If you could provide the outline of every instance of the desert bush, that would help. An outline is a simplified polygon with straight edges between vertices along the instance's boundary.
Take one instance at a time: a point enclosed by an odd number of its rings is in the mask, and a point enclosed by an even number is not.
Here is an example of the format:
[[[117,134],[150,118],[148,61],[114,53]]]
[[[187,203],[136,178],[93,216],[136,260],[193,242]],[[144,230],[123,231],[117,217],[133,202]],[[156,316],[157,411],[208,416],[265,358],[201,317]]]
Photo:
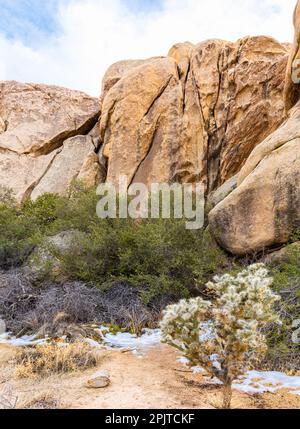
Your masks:
[[[45,194],[41,196],[35,201],[26,200],[22,207],[22,213],[25,218],[31,221],[39,232],[44,233],[51,229],[52,224],[60,218],[60,214],[63,209],[66,199],[57,195],[53,194]]]
[[[158,294],[145,305],[143,291],[125,282],[114,283],[106,290],[101,290],[93,286],[81,282],[47,283],[41,287],[36,287],[32,282],[30,276],[24,274],[21,269],[9,272],[0,272],[0,314],[6,322],[8,331],[18,336],[25,334],[35,334],[43,329],[45,335],[52,335],[61,328],[56,315],[63,314],[67,315],[61,320],[61,325],[67,328],[66,324],[72,325],[76,324],[80,325],[93,323],[115,325],[136,333],[147,327],[151,328],[157,325],[161,312],[166,305],[175,302],[179,299],[175,292],[168,294]]]
[[[0,268],[4,269],[8,269],[22,265],[27,259],[37,245],[42,242],[43,235],[47,233],[51,228],[51,224],[59,217],[59,212],[64,203],[64,199],[54,195],[46,194],[40,197],[36,202],[26,201],[22,207],[18,207],[14,202],[13,198],[8,190],[4,196],[0,189]]]
[[[5,269],[21,265],[24,263],[34,248],[36,241],[36,232],[34,224],[31,223],[28,218],[21,213],[19,213],[17,208],[0,205],[0,267]]]
[[[228,274],[215,278],[213,282],[208,283],[207,287],[213,294],[215,298],[213,302],[197,298],[187,301],[183,300],[178,304],[167,308],[161,326],[163,334],[163,341],[180,350],[189,361],[191,366],[201,366],[213,377],[215,377],[224,384],[224,397],[223,408],[230,408],[232,395],[232,383],[240,376],[244,375],[249,364],[266,353],[267,349],[266,338],[261,332],[261,328],[270,323],[278,322],[279,318],[274,311],[274,305],[280,298],[271,291],[270,287],[273,281],[268,272],[262,264],[257,264],[249,267],[235,277]]]
[[[223,271],[228,265],[228,259],[222,251],[217,247],[208,231],[187,231],[185,225],[185,220],[164,219],[138,221],[130,219],[98,219],[95,210],[97,202],[95,190],[83,191],[79,186],[64,203],[56,205],[56,215],[50,218],[54,220],[47,226],[47,234],[57,234],[62,231],[77,231],[68,250],[61,251],[52,247],[50,251],[55,259],[59,264],[62,275],[67,278],[93,284],[100,288],[105,290],[111,285],[125,281],[132,286],[144,291],[143,295],[146,302],[150,302],[158,294],[168,294],[175,293],[181,297],[186,297],[192,294],[201,292],[206,282],[217,272]]]
[[[23,348],[18,351],[15,358],[16,372],[16,376],[19,378],[29,378],[37,376],[42,377],[46,377],[55,374],[62,374],[85,370],[97,366],[101,360],[102,356],[98,351],[92,348],[87,344],[80,342],[66,345],[64,344],[52,344],[34,347],[35,348]]]
[[[135,285],[146,290],[144,297],[149,300],[159,292],[169,293],[173,291],[181,293],[181,298],[193,293],[198,293],[202,291],[205,284],[217,271],[222,271],[226,265],[227,260],[223,252],[215,246],[208,232],[202,231],[186,231],[184,221],[174,220],[145,220],[138,223],[132,220],[101,220],[90,229],[89,233],[75,238],[73,247],[67,252],[56,253],[55,257],[59,260],[64,275],[71,278],[93,283],[101,288],[106,288],[110,284],[126,279],[131,285]]]
[[[9,195],[2,197],[0,192],[0,268],[7,269],[23,265],[36,246],[43,242],[43,237],[51,233],[53,225],[62,216],[67,199],[51,194],[46,194],[40,197],[34,202],[28,200],[20,207],[10,202]]]
[[[94,189],[87,190],[78,183],[74,183],[70,189],[68,197],[46,194],[34,201],[27,201],[20,207],[0,205],[0,268],[10,271],[8,275],[10,287],[2,287],[0,298],[0,312],[7,322],[8,329],[16,334],[38,331],[45,324],[51,325],[56,315],[63,312],[69,315],[70,323],[87,323],[95,321],[117,325],[138,333],[144,327],[151,327],[156,324],[163,306],[202,292],[206,282],[216,273],[224,271],[228,265],[228,258],[215,244],[209,233],[205,231],[186,231],[184,220],[164,219],[136,221],[129,219],[99,219],[96,215],[97,196]],[[45,249],[51,257],[35,263],[39,268],[39,275],[29,279],[19,267],[32,261],[35,248],[34,259],[44,254],[37,249]],[[49,243],[48,237],[74,230],[74,237],[66,249],[61,250]],[[60,275],[57,279],[57,270],[52,270],[51,255]],[[17,266],[17,271],[11,271]]]
[[[73,183],[68,198],[47,194],[43,195],[34,202],[26,201],[21,208],[14,208],[2,205],[0,209],[0,268],[6,269],[24,264],[35,247],[47,241],[47,237],[68,231],[75,231],[73,243],[67,251],[60,251],[53,246],[50,250],[58,263],[65,278],[92,284],[105,290],[110,285],[126,281],[131,285],[145,290],[144,298],[150,302],[163,289],[163,293],[170,294],[174,291],[182,297],[201,292],[206,282],[215,274],[223,271],[228,264],[228,257],[216,246],[208,231],[186,231],[184,220],[171,219],[167,220],[162,219],[137,221],[130,219],[99,219],[96,214],[97,197],[95,189],[86,190],[79,183]],[[45,271],[49,276],[50,270],[45,267]]]
[[[282,299],[276,305],[276,309],[283,323],[280,325],[270,325],[266,331],[269,349],[266,358],[262,363],[261,367],[264,369],[279,371],[288,371],[292,373],[298,373],[300,369],[300,345],[293,342],[292,337],[294,331],[293,326],[293,322],[300,319],[300,250],[291,246],[287,253],[285,260],[280,263],[276,262],[270,268],[274,279],[273,290],[280,295]]]

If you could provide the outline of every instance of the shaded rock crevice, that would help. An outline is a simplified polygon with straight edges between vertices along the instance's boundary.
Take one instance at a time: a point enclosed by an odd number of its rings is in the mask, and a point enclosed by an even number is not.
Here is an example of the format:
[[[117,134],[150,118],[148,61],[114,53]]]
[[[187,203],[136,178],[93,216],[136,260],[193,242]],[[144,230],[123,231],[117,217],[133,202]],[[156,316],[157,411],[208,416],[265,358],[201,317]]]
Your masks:
[[[74,129],[67,132],[64,132],[56,136],[53,140],[48,142],[44,144],[42,148],[34,151],[35,156],[47,155],[52,152],[63,146],[64,143],[67,139],[78,136],[84,136],[89,134],[98,122],[100,117],[100,110],[92,118],[88,118],[86,122],[77,128],[74,122]],[[32,151],[23,153],[27,155],[33,152]]]
[[[58,149],[40,177],[35,180],[23,193],[21,203],[24,203],[26,200],[31,198],[32,194],[34,191],[38,186],[50,170],[55,160],[61,151],[63,149]]]

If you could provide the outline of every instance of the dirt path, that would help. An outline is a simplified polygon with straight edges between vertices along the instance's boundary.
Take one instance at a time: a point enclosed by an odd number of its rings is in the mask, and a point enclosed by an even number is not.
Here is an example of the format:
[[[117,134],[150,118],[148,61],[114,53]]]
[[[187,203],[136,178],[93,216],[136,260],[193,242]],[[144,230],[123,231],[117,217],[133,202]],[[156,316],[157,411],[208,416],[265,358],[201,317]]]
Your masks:
[[[121,353],[120,351],[106,352],[103,361],[98,369],[104,369],[110,372],[112,380],[111,384],[108,388],[99,390],[88,389],[84,387],[85,381],[98,370],[95,370],[63,376],[55,376],[42,380],[18,380],[14,378],[14,371],[9,361],[13,353],[12,349],[0,345],[0,393],[3,389],[18,397],[18,407],[22,408],[29,405],[38,404],[45,407],[96,409],[132,408],[137,409],[143,408],[152,409],[216,408],[220,405],[221,397],[221,390],[219,386],[209,384],[200,374],[194,374],[186,370],[177,362],[178,354],[168,347],[164,346],[149,351],[142,359],[130,353]],[[235,391],[232,405],[236,408],[300,408],[300,397],[291,395],[283,391],[275,394],[268,394],[252,396]]]

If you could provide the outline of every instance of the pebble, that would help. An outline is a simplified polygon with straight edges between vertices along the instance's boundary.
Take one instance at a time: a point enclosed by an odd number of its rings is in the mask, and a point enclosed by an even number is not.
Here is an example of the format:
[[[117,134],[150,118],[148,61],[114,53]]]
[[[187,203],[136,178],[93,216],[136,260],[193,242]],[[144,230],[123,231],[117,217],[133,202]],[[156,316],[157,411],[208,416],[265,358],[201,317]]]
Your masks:
[[[109,386],[110,382],[110,375],[108,371],[102,371],[95,374],[87,381],[86,386],[87,388],[91,388],[96,389],[105,388]]]

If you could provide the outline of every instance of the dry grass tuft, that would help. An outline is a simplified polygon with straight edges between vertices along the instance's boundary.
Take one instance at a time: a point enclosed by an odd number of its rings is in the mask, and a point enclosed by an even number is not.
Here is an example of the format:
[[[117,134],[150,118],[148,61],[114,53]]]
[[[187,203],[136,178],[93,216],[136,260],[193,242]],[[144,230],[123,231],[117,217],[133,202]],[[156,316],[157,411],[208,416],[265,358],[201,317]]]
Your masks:
[[[59,400],[55,398],[50,394],[45,393],[39,395],[35,397],[31,400],[25,403],[22,407],[22,409],[48,410],[46,409],[52,410],[61,408],[61,404]]]
[[[85,370],[91,368],[96,367],[105,356],[85,343],[78,342],[71,344],[55,344],[39,346],[32,348],[23,348],[18,351],[15,358],[16,370],[16,377],[21,378],[46,377],[56,374],[62,374]]]

